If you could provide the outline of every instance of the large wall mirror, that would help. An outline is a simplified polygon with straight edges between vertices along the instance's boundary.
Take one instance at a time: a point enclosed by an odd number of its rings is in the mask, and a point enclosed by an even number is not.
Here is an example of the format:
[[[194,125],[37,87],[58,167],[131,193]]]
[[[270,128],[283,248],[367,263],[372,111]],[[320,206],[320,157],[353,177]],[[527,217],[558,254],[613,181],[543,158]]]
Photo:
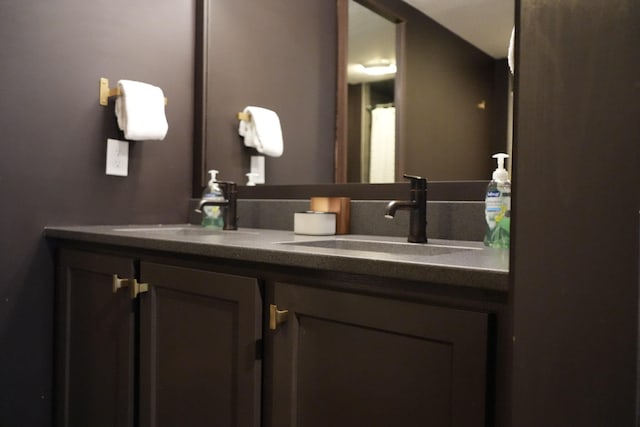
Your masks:
[[[218,169],[222,179],[244,183],[255,151],[244,146],[238,132],[237,112],[249,104],[271,108],[279,114],[284,136],[284,154],[278,158],[266,158],[266,185],[259,187],[356,182],[399,182],[403,172],[426,176],[431,181],[487,180],[492,169],[490,153],[508,150],[509,74],[505,59],[514,16],[514,0],[359,0],[311,1],[285,0],[257,5],[252,0],[198,0],[197,5],[195,139],[193,194],[197,197],[206,180],[206,169]],[[393,55],[381,50],[374,58],[347,59],[349,53],[356,55],[357,45],[348,40],[349,26],[373,41],[367,19],[374,19],[386,27],[387,40],[385,49],[392,49]],[[365,82],[346,79],[348,63],[355,62],[363,67],[396,65],[394,77]],[[383,151],[374,150],[372,159],[394,157],[391,168],[371,170],[371,141],[362,143],[374,126],[374,146],[382,144]],[[381,128],[394,139],[392,151],[384,151],[384,138],[375,139],[380,133],[371,119],[376,109],[386,115],[386,124]],[[474,40],[474,31],[486,40],[493,38],[500,51],[491,52]],[[365,17],[349,25],[350,10]],[[359,124],[355,124],[354,105],[358,105]],[[361,141],[352,146],[349,138]]]

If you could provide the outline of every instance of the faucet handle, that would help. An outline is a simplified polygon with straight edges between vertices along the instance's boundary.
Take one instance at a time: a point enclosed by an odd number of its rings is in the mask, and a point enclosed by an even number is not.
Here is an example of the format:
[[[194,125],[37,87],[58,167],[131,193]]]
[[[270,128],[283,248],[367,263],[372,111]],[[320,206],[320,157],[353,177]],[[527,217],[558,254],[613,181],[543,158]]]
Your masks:
[[[419,176],[410,175],[405,173],[404,175],[403,173],[404,178],[412,180],[411,181],[411,189],[424,190],[426,190],[427,186],[427,179]]]
[[[237,192],[236,185],[236,183],[232,181],[216,181],[216,182],[220,187],[225,198],[229,198],[229,195]]]

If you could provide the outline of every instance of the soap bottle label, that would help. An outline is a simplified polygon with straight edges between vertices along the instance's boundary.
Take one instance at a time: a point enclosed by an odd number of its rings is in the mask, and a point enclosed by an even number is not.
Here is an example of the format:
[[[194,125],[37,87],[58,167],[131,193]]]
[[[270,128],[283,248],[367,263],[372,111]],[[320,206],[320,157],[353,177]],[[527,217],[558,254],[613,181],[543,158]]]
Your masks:
[[[491,185],[487,192],[485,202],[485,215],[487,226],[484,241],[485,246],[497,248],[509,248],[510,232],[510,185],[498,183]]]
[[[224,228],[224,220],[220,206],[211,205],[207,205],[202,208],[203,213],[202,220],[201,224],[205,227],[210,228]],[[217,189],[213,188],[208,188],[203,194],[203,198],[223,201],[225,199],[222,195]]]
[[[485,215],[487,224],[491,229],[495,228],[496,224],[496,218],[500,213],[502,209],[501,193],[496,189],[496,190],[489,190],[486,195],[485,204],[486,207],[485,211]]]

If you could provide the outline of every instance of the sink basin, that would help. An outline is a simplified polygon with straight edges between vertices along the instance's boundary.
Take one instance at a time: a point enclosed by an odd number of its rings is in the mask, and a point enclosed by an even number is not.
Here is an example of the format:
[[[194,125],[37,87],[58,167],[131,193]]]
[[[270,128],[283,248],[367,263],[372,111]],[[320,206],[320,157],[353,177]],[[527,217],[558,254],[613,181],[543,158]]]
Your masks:
[[[150,226],[148,227],[120,227],[112,229],[116,232],[137,233],[159,235],[188,236],[205,236],[229,234],[256,234],[258,233],[245,231],[231,230],[226,230],[207,228],[196,226]]]
[[[477,248],[458,246],[427,244],[420,244],[404,242],[375,241],[371,240],[359,240],[334,238],[336,239],[283,242],[281,244],[287,245],[341,250],[374,252],[401,255],[433,256],[438,255],[449,254],[462,251],[477,250]]]

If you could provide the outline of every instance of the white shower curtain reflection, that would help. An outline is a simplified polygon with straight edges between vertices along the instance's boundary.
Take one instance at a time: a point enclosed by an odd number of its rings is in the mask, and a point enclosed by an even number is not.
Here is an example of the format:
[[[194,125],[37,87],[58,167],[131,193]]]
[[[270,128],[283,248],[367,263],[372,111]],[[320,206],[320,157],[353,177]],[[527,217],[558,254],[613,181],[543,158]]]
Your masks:
[[[372,110],[371,127],[370,164],[369,183],[391,183],[395,181],[395,107],[387,107],[385,108],[376,108]]]

